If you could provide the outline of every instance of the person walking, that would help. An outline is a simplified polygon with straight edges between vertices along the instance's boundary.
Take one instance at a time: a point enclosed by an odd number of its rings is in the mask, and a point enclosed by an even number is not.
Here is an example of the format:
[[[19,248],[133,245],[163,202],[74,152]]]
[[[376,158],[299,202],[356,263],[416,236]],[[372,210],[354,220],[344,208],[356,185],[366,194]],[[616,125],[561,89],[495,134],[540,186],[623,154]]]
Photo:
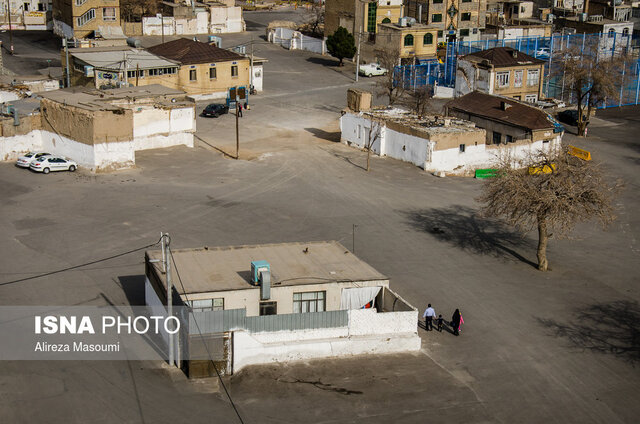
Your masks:
[[[425,327],[426,331],[430,331],[433,330],[433,320],[435,316],[435,312],[430,303],[428,306],[425,311],[423,315],[423,318],[425,318]]]
[[[459,330],[461,322],[461,315],[459,309],[456,309],[452,316],[451,325],[453,329],[455,337],[459,335]]]
[[[242,104],[239,102],[237,102],[237,112],[239,117],[242,117],[243,115],[242,108]]]
[[[442,332],[443,326],[443,320],[444,322],[442,315],[440,314],[437,319],[437,330],[438,332]]]

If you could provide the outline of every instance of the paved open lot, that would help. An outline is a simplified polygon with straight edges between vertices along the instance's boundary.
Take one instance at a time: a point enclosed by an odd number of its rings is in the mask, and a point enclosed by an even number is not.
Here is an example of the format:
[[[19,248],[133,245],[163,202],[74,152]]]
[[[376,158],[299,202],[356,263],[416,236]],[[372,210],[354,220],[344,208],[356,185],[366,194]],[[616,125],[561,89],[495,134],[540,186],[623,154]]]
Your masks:
[[[352,250],[352,224],[356,224],[355,253],[391,279],[391,287],[420,310],[429,302],[447,318],[458,307],[466,320],[461,336],[420,330],[422,350],[414,354],[351,358],[249,368],[225,381],[245,423],[387,423],[391,422],[512,423],[633,423],[640,413],[640,348],[638,266],[640,232],[638,170],[640,163],[640,107],[602,111],[591,125],[588,140],[567,135],[564,142],[588,149],[612,174],[628,183],[617,203],[618,220],[605,231],[588,224],[578,227],[573,240],[552,240],[549,251],[552,272],[540,273],[535,268],[535,235],[522,237],[498,222],[477,218],[475,200],[483,182],[467,178],[437,178],[403,162],[373,157],[371,172],[364,172],[365,154],[335,142],[340,107],[344,106],[348,75],[308,60],[312,56],[265,45],[263,52],[272,67],[274,89],[255,98],[255,106],[243,117],[241,161],[229,159],[206,143],[225,148],[233,144],[233,116],[198,122],[200,143],[195,149],[176,148],[138,153],[136,169],[98,175],[82,172],[41,175],[0,162],[0,305],[59,305],[128,304],[142,301],[143,254],[139,252],[42,279],[13,282],[25,277],[99,259],[154,243],[162,230],[171,233],[173,248],[337,239]],[[0,362],[0,423],[112,423],[239,422],[215,379],[187,381],[180,372],[154,362],[14,362]],[[334,88],[306,92],[305,79],[313,89],[329,82]]]

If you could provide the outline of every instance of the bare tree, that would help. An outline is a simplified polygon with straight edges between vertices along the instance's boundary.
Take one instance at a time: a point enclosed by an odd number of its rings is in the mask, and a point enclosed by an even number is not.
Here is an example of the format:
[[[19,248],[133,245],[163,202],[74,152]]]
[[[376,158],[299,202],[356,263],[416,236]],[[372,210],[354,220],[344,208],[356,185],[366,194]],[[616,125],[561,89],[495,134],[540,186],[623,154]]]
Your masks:
[[[428,110],[430,101],[432,97],[432,91],[431,87],[427,86],[423,86],[418,88],[414,91],[410,91],[409,94],[411,98],[411,107],[414,112],[421,118]]]
[[[560,54],[561,64],[559,72],[564,75],[565,84],[569,86],[577,101],[578,119],[577,124],[579,136],[585,136],[589,118],[594,108],[599,104],[619,94],[621,74],[628,56],[623,52],[603,54],[600,45],[596,43],[581,51],[576,48],[568,49]]]
[[[549,239],[555,233],[557,238],[567,237],[576,223],[588,221],[595,217],[604,227],[614,219],[612,201],[621,185],[619,181],[611,183],[605,178],[601,169],[596,163],[578,158],[569,154],[567,150],[541,152],[516,164],[517,168],[505,160],[498,170],[498,177],[488,180],[483,187],[482,194],[477,200],[483,204],[483,216],[504,217],[507,223],[526,233],[537,228],[538,232],[538,245],[537,249],[538,269],[545,272],[549,268],[546,252]]]
[[[379,140],[382,131],[382,127],[381,122],[372,117],[370,130],[368,132],[367,139],[364,146],[367,152],[366,169],[367,172],[370,171],[370,157],[372,148],[375,142]]]
[[[405,91],[403,81],[399,80],[398,76],[395,71],[395,67],[399,65],[400,61],[400,53],[398,49],[385,49],[377,52],[377,55],[380,65],[388,71],[376,84],[379,94],[387,96],[389,100],[389,105],[393,105],[397,100],[401,98]]]
[[[322,37],[324,32],[323,28],[325,21],[325,9],[323,3],[320,1],[318,1],[313,3],[307,14],[306,22],[304,26],[310,33],[311,35],[320,36]]]

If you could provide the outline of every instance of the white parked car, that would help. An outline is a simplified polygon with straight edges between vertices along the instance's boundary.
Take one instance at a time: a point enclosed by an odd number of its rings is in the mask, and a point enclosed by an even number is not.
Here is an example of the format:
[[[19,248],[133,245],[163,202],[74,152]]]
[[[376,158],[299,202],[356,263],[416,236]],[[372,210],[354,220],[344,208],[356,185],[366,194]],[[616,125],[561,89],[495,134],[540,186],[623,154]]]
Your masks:
[[[37,159],[44,156],[49,156],[50,154],[51,153],[41,152],[29,152],[24,155],[19,157],[16,163],[17,166],[25,168],[29,168],[29,167],[33,160]]]
[[[386,70],[388,69],[383,68],[379,65],[374,63],[371,64],[361,65],[359,71],[360,74],[369,77],[382,75],[386,75],[388,71]]]
[[[542,59],[547,59],[550,57],[551,53],[550,48],[546,47],[542,47],[536,51],[534,56],[537,58]]]
[[[77,164],[75,161],[59,156],[44,156],[33,161],[30,165],[30,169],[37,172],[42,172],[47,175],[50,171],[65,171],[67,170],[72,172],[77,169]]]

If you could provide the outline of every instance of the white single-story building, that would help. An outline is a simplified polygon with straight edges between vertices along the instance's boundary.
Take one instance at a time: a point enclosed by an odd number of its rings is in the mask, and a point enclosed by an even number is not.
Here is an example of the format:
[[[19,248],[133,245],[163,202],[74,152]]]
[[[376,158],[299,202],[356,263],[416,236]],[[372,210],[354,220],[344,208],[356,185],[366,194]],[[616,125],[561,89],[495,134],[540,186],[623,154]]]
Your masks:
[[[7,126],[7,131],[0,134],[0,151],[3,160],[13,159],[26,151],[43,150],[71,158],[81,166],[94,171],[106,171],[135,166],[135,151],[182,145],[193,147],[195,127],[195,102],[187,97],[184,92],[159,85],[102,90],[80,87],[75,87],[41,93],[40,110],[29,115],[20,117],[20,125]]]
[[[412,163],[430,172],[469,175],[479,168],[493,167],[498,159],[507,155],[513,158],[523,157],[536,149],[555,148],[560,144],[563,128],[543,111],[513,99],[475,92],[447,103],[448,116],[433,116],[419,117],[410,112],[394,108],[367,109],[357,112],[347,109],[340,118],[341,140],[345,143],[366,150],[370,146],[373,153]]]
[[[206,376],[211,374],[210,359],[220,364],[222,370],[231,373],[249,365],[368,353],[375,354],[420,350],[421,340],[417,333],[418,311],[389,289],[389,279],[358,258],[338,242],[287,243],[245,246],[172,250],[174,272],[180,274],[180,284],[173,283],[173,306],[190,308],[187,329],[176,344],[176,358],[190,376]],[[146,304],[154,308],[162,308],[167,302],[167,275],[161,250],[146,252]],[[202,338],[220,341],[210,343],[208,354],[202,347]]]

